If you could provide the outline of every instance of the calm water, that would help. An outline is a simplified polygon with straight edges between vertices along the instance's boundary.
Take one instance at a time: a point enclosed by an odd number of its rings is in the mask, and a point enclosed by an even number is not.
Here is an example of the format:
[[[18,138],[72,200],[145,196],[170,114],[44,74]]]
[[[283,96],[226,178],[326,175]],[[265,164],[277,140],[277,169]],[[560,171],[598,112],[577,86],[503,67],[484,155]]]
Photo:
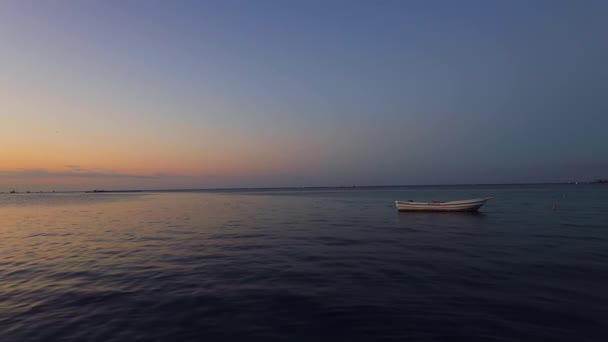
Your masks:
[[[0,194],[0,341],[186,341],[247,340],[272,341],[384,341],[608,341],[608,186],[545,185],[541,186],[486,186],[297,191],[221,192],[181,192],[101,194]],[[480,196],[495,196],[478,214],[396,213],[392,201],[470,198]]]

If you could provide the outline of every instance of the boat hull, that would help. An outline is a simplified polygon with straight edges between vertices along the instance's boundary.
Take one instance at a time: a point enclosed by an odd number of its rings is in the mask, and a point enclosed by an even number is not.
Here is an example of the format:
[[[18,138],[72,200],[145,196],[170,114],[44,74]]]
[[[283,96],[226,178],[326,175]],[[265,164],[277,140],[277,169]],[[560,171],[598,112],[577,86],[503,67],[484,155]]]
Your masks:
[[[399,211],[416,211],[439,212],[471,212],[476,211],[484,205],[489,198],[483,198],[477,199],[436,203],[432,202],[407,202],[397,201],[395,202],[396,206]]]

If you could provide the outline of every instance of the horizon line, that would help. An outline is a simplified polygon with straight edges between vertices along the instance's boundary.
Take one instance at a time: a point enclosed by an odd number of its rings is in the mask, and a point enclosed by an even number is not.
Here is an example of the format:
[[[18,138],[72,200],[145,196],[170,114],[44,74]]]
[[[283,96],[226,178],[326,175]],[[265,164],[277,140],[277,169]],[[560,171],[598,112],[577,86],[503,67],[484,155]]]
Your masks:
[[[369,188],[386,188],[409,187],[455,186],[474,186],[527,185],[546,185],[569,184],[596,184],[595,181],[569,181],[567,182],[540,182],[518,183],[466,183],[444,184],[399,185],[372,185],[332,186],[299,186],[277,187],[229,187],[207,188],[185,188],[163,189],[115,189],[106,190],[100,189],[86,190],[34,191],[29,190],[16,192],[19,193],[83,193],[136,192],[157,192],[186,191],[227,191],[250,190],[284,190],[307,189],[346,189]],[[10,191],[0,193],[10,193]]]

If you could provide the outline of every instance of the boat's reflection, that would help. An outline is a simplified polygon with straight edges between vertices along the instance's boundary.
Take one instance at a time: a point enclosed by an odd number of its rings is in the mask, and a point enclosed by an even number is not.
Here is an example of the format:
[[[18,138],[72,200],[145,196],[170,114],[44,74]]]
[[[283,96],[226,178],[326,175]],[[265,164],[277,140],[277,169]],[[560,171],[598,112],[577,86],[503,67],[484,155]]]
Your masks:
[[[397,211],[397,223],[409,224],[413,222],[422,222],[445,223],[464,223],[478,221],[487,217],[487,214],[478,211],[458,212],[401,212]]]

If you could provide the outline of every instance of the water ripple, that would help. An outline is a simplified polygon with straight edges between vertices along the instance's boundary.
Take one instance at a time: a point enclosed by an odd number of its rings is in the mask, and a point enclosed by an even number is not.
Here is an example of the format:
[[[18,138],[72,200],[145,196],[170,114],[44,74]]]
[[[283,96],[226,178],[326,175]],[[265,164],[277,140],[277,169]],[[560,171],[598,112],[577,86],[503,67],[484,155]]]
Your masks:
[[[468,188],[461,190],[312,191],[269,193],[155,193],[114,195],[67,194],[60,196],[0,197],[0,319],[1,341],[257,341],[398,341],[409,340],[432,341],[604,341],[607,335],[608,266],[607,191],[546,187],[539,190]],[[443,196],[464,197],[476,191],[478,196],[495,196],[480,215],[397,214],[392,206],[394,199]],[[553,213],[544,206],[558,197],[560,211]],[[591,201],[593,206],[579,205]]]

